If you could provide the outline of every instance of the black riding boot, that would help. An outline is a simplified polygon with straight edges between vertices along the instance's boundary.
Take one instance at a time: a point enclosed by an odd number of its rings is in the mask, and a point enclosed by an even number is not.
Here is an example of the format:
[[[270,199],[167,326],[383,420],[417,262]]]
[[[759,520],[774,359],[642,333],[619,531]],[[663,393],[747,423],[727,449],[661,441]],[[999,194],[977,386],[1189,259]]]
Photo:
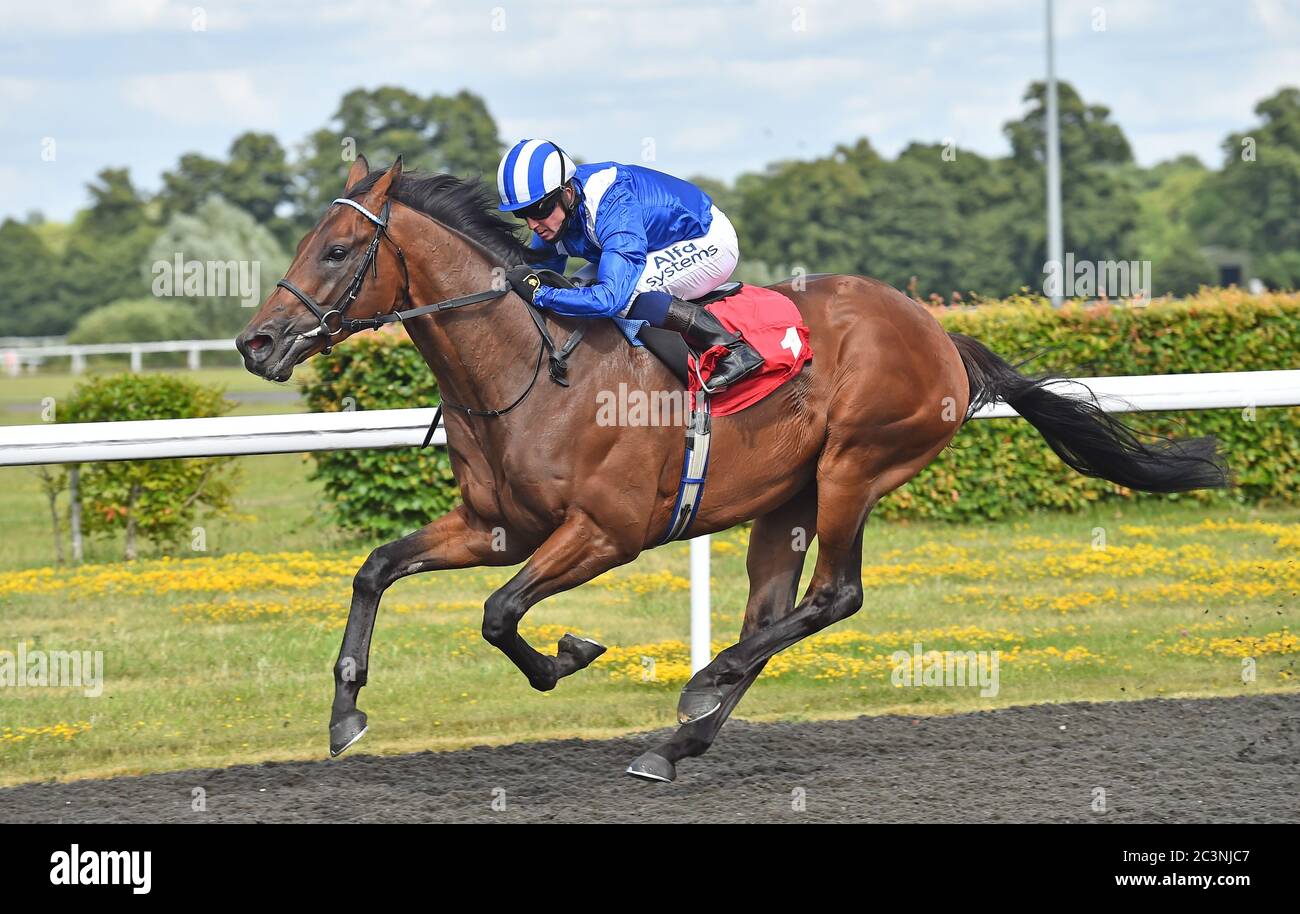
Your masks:
[[[718,391],[732,384],[764,365],[764,358],[738,334],[728,331],[715,316],[704,307],[674,297],[670,303],[664,328],[680,333],[688,345],[702,352],[714,346],[723,345],[729,351],[716,365],[707,385],[710,391]]]

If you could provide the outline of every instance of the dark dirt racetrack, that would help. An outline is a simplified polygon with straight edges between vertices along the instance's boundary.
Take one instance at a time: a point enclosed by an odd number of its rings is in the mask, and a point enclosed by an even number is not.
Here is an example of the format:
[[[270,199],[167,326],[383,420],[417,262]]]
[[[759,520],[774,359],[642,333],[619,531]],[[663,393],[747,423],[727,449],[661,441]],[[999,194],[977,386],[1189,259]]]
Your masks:
[[[604,741],[571,740],[387,757],[353,755],[330,761],[264,764],[62,784],[33,784],[0,790],[0,820],[7,822],[983,822],[1300,822],[1300,692],[1237,698],[1033,706],[939,718],[866,717],[840,722],[761,724],[731,721],[706,757],[681,762],[676,784],[642,782],[621,773],[633,757],[662,740],[667,731]],[[192,788],[205,788],[207,812],[191,812]],[[1106,812],[1093,811],[1094,788],[1105,789]],[[504,791],[505,810],[493,810],[494,792]],[[801,788],[805,809],[794,809]]]

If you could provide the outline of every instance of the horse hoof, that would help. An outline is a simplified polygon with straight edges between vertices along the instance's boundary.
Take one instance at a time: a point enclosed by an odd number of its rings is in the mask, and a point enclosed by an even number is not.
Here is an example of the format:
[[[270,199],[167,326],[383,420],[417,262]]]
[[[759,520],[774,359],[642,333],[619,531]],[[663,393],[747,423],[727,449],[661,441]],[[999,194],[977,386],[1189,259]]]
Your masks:
[[[695,722],[705,718],[718,711],[722,703],[722,692],[715,688],[699,690],[683,689],[678,706],[678,720],[681,725]]]
[[[330,738],[330,757],[336,757],[357,742],[367,731],[367,718],[364,712],[353,710],[332,721],[329,728]]]
[[[607,648],[593,640],[576,636],[566,633],[558,643],[558,653],[569,655],[573,661],[575,671],[585,668],[598,657],[606,652]]]
[[[673,782],[676,776],[675,764],[653,751],[647,751],[632,762],[626,770],[626,774],[642,779],[661,782]]]

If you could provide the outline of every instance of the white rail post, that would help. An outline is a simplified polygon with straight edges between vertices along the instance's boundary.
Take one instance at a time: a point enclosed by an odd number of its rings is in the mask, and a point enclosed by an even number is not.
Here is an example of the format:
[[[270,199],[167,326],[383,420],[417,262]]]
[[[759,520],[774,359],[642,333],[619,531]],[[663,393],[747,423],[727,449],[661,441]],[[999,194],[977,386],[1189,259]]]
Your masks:
[[[132,373],[140,373],[142,370],[142,349],[138,346],[132,346],[130,352],[130,369]]]
[[[188,369],[194,371],[199,370],[201,366],[201,360],[200,351],[197,346],[192,346],[188,352]]]
[[[706,534],[690,539],[690,573],[691,663],[692,673],[697,672],[711,661],[710,552],[710,537]]]
[[[80,350],[74,350],[71,353],[71,370],[72,374],[77,375],[84,374],[86,367],[86,363],[84,353]]]

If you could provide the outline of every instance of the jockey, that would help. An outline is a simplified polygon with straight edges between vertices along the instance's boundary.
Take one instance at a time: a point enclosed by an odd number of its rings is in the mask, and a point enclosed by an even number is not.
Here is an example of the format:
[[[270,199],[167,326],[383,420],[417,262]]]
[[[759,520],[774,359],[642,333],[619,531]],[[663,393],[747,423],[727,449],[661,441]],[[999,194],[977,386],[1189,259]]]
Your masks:
[[[608,162],[578,166],[559,147],[547,140],[521,140],[503,158],[498,169],[499,208],[524,220],[534,233],[530,246],[539,253],[533,264],[514,268],[507,274],[513,288],[532,304],[566,316],[623,318],[678,332],[688,344],[701,352],[719,344],[728,350],[709,378],[707,390],[717,391],[758,369],[765,359],[738,334],[729,332],[710,311],[687,300],[710,293],[729,279],[738,261],[738,241],[732,224],[701,189],[690,183],[648,168]],[[574,278],[592,281],[572,290],[541,285],[523,278],[545,268],[562,273],[569,255],[591,262]]]

